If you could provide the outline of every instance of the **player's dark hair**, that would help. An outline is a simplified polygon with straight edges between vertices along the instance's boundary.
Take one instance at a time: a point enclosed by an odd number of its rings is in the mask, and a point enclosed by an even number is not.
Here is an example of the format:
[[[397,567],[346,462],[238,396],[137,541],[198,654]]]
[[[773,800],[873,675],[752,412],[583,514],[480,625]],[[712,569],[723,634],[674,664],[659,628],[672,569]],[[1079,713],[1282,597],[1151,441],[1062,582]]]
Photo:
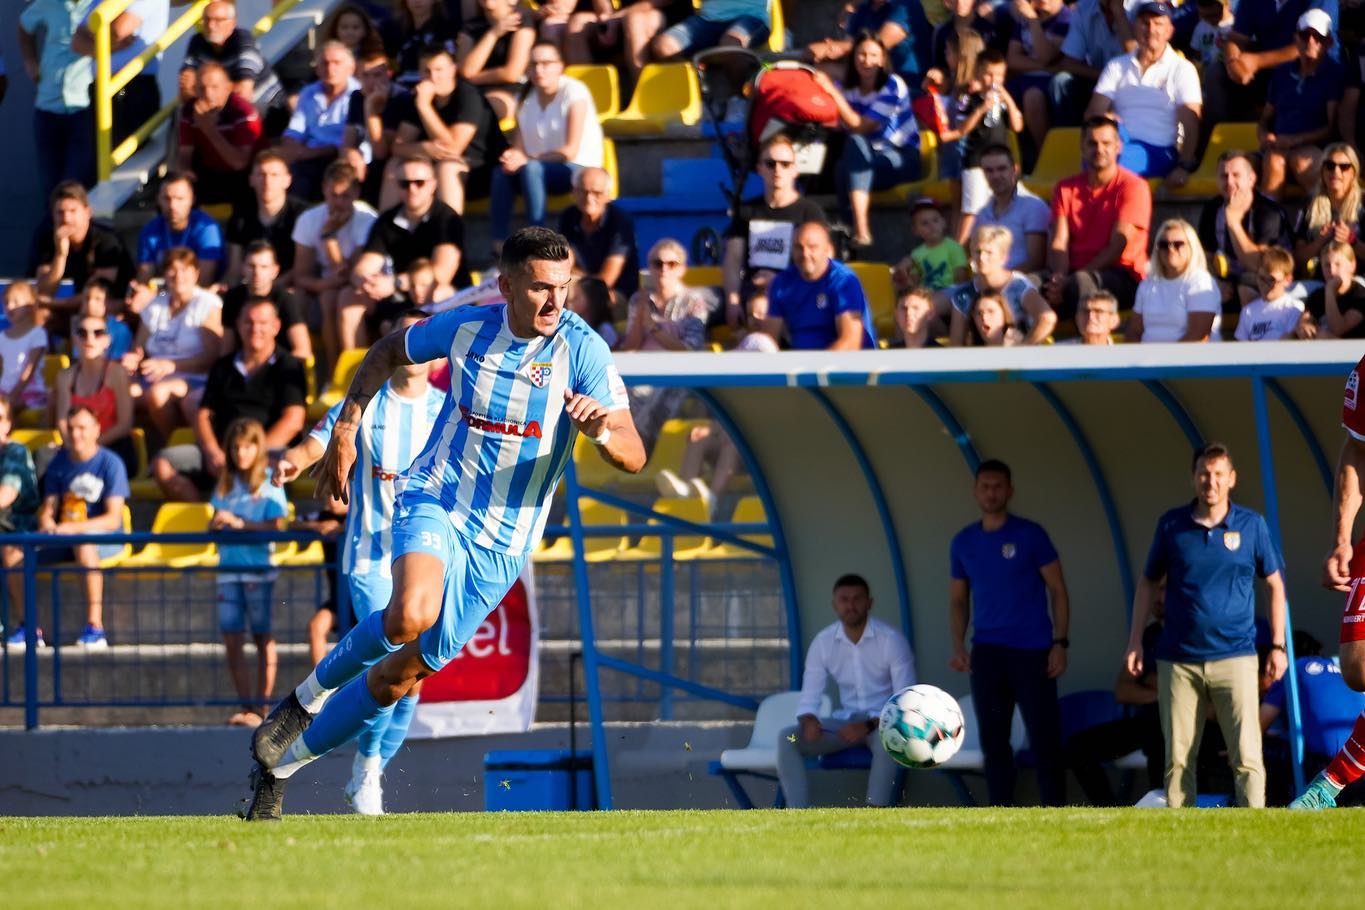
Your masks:
[[[532,226],[517,230],[505,242],[501,252],[499,266],[502,273],[510,276],[523,272],[531,260],[543,260],[561,262],[569,260],[571,255],[567,240],[557,232],[544,227]]]
[[[1197,471],[1201,462],[1210,460],[1225,459],[1229,462],[1230,467],[1235,467],[1229,448],[1221,442],[1208,442],[1194,451],[1191,467],[1191,471]]]
[[[857,587],[862,589],[866,593],[870,595],[870,587],[865,578],[858,574],[854,573],[845,573],[837,578],[832,589],[836,591],[841,588],[848,587]]]
[[[392,318],[392,323],[396,328],[403,320],[410,319],[421,320],[427,318],[429,314],[423,310],[413,306],[409,306],[396,313]]]
[[[980,478],[983,474],[992,473],[1002,475],[1008,483],[1012,483],[1012,473],[1010,467],[1003,461],[996,459],[987,459],[979,464],[975,473],[975,478]]]
[[[1296,658],[1322,656],[1323,644],[1306,630],[1300,629],[1294,629],[1292,635],[1292,639]]]

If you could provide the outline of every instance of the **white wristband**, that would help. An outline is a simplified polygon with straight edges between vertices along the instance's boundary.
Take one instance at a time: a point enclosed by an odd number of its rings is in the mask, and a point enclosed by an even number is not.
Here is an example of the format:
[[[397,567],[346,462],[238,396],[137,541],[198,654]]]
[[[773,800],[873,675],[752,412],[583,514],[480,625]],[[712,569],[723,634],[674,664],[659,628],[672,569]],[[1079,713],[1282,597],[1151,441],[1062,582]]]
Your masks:
[[[604,446],[608,441],[610,439],[611,433],[610,429],[604,426],[601,433],[597,436],[589,436],[587,437],[589,441],[598,446]]]

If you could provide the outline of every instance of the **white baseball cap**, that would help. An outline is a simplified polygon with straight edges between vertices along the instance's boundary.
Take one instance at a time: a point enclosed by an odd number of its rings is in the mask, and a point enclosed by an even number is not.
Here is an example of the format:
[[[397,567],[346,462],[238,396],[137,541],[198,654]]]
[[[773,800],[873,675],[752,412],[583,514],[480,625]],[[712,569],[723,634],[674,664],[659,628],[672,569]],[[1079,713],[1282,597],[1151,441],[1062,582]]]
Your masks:
[[[1314,8],[1304,12],[1297,21],[1296,29],[1300,31],[1311,30],[1326,38],[1331,38],[1333,31],[1333,24],[1330,15],[1323,10]]]

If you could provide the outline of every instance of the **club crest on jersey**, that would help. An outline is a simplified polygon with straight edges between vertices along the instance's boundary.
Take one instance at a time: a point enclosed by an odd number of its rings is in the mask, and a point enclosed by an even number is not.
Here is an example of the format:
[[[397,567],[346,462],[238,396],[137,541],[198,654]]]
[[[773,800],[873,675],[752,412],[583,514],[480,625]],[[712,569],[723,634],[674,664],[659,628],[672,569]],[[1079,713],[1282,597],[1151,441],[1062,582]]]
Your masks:
[[[528,376],[533,385],[538,388],[544,388],[549,382],[552,376],[553,366],[553,362],[532,362],[528,371]]]
[[[1346,408],[1353,411],[1356,409],[1358,391],[1359,387],[1359,374],[1358,370],[1353,369],[1348,376],[1345,388],[1344,403]]]
[[[1001,552],[1003,558],[1007,560],[1014,558],[1016,554],[1016,545],[1013,543],[1006,543],[1002,545]]]
[[[1240,548],[1241,540],[1240,532],[1232,531],[1224,531],[1223,538],[1224,545],[1227,550],[1235,552]]]

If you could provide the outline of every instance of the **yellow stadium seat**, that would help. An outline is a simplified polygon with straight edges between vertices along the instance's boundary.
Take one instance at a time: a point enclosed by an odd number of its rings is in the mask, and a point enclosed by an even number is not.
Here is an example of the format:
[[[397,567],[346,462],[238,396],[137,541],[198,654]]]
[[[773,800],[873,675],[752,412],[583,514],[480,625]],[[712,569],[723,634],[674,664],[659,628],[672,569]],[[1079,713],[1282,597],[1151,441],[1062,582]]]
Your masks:
[[[55,389],[57,377],[60,372],[70,366],[70,358],[64,354],[49,354],[44,357],[41,367],[45,385],[50,390]]]
[[[58,374],[71,364],[66,354],[51,354],[44,357],[39,368],[46,388],[49,393],[49,402],[54,392]],[[17,427],[36,428],[43,427],[48,421],[48,408],[26,408],[13,415],[13,425]]]
[[[165,544],[153,540],[141,550],[122,561],[122,565],[127,566],[152,568],[177,568],[201,566],[211,563],[216,557],[216,547],[211,543],[187,543]],[[152,534],[206,532],[213,509],[208,503],[190,503],[168,502],[159,507],[153,522]]]
[[[653,509],[663,515],[703,525],[709,523],[710,517],[706,502],[699,497],[686,499],[661,499],[654,502]],[[699,558],[712,546],[709,536],[690,534],[678,534],[673,537],[673,558],[678,561]],[[663,549],[662,536],[644,535],[636,545],[617,554],[617,559],[657,560],[662,557]],[[655,525],[663,524],[656,519],[651,518],[648,524]]]
[[[565,69],[567,75],[584,83],[591,91],[599,120],[604,122],[620,114],[620,93],[618,72],[615,66],[604,64],[568,65]]]
[[[11,440],[22,444],[33,453],[48,445],[61,445],[61,438],[59,432],[54,429],[32,428],[14,428],[10,434]]]
[[[341,352],[333,369],[332,376],[327,389],[320,394],[308,409],[308,418],[313,421],[319,420],[336,404],[342,400],[367,352],[368,348],[357,348]]]
[[[650,63],[643,68],[629,105],[616,117],[606,122],[603,126],[611,136],[631,136],[665,133],[669,127],[680,125],[692,126],[699,123],[703,114],[699,81],[695,70],[690,63]]]
[[[1055,184],[1060,180],[1081,173],[1081,128],[1063,128],[1053,127],[1046,135],[1033,171],[1024,181],[1028,189],[1045,200],[1051,199]]]
[[[231,219],[232,213],[232,205],[229,203],[220,203],[200,206],[201,210],[210,216],[221,225],[225,225]]]
[[[622,526],[628,523],[628,516],[621,510],[593,500],[580,500],[580,517],[584,527]],[[623,536],[586,536],[584,540],[585,559],[590,562],[604,562],[615,558],[626,547],[628,540]],[[538,562],[563,562],[572,560],[574,554],[571,536],[563,536],[551,541],[543,539],[534,554],[534,560]]]
[[[849,262],[848,265],[858,278],[868,299],[872,313],[877,334],[884,337],[890,337],[894,332],[895,294],[891,279],[891,268],[887,263],[867,262]]]
[[[114,555],[100,559],[99,565],[104,568],[122,565],[133,553],[133,546],[129,543],[124,543],[120,552]],[[133,527],[131,510],[126,502],[122,508],[122,521],[121,526],[123,531],[131,533]]]
[[[1163,190],[1167,196],[1175,198],[1196,198],[1211,197],[1219,193],[1218,180],[1218,158],[1227,151],[1237,150],[1254,152],[1260,149],[1256,123],[1237,123],[1225,122],[1213,125],[1208,145],[1201,163],[1184,187],[1177,190]]]
[[[180,427],[172,431],[167,443],[167,447],[173,446],[190,445],[197,444],[194,428],[188,427]]]
[[[943,203],[951,202],[951,188],[949,182],[938,177],[938,136],[930,130],[920,130],[921,176],[919,180],[894,186],[871,194],[871,204],[881,207],[903,207],[918,198],[927,197]]]
[[[723,287],[723,268],[718,265],[689,265],[684,276],[684,283],[692,288]]]
[[[573,458],[579,484],[591,488],[608,489],[617,487],[624,474],[605,462],[597,451],[597,447],[580,433],[574,445]]]
[[[310,407],[317,397],[316,362],[314,357],[310,355],[305,361],[306,381],[306,405]]]
[[[143,477],[147,473],[149,462],[145,431],[139,427],[134,427],[130,433],[130,437],[135,456],[135,472],[131,480]]]
[[[706,421],[674,418],[666,421],[661,428],[658,437],[642,475],[649,478],[651,489],[654,483],[653,479],[661,469],[667,469],[677,472],[680,468],[692,429]]]
[[[745,496],[737,504],[730,522],[737,524],[752,523],[765,523],[769,520],[760,498],[755,496]],[[746,559],[760,558],[760,554],[740,546],[723,542],[718,542],[705,553],[705,558]],[[771,535],[744,534],[742,538],[757,544],[770,547],[774,545]]]

